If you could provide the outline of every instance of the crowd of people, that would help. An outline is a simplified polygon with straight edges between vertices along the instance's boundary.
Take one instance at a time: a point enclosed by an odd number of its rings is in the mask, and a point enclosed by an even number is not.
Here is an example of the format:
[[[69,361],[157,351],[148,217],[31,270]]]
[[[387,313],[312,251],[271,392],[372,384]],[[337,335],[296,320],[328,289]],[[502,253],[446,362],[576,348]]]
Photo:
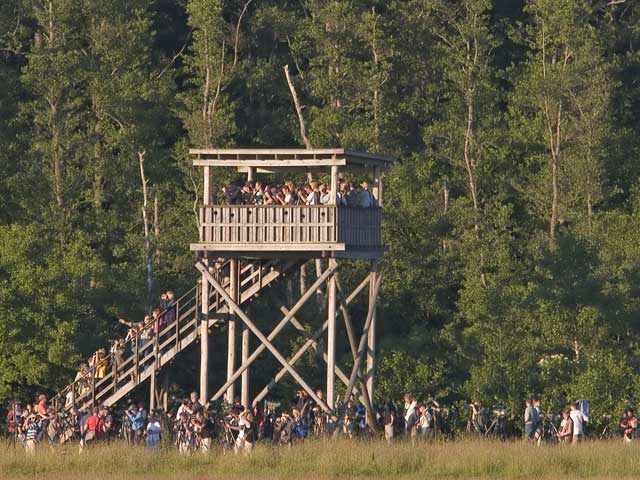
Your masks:
[[[249,181],[243,184],[234,183],[223,189],[223,201],[231,205],[324,205],[333,204],[331,188],[329,184],[312,181],[308,183],[296,185],[291,181],[287,181],[277,186],[257,181]],[[370,208],[375,206],[375,199],[371,193],[367,182],[363,182],[359,185],[359,189],[355,188],[354,183],[340,178],[335,196],[335,204],[339,206],[350,207]]]
[[[134,322],[119,317],[118,322],[128,328],[125,337],[111,341],[108,356],[105,348],[99,348],[88,360],[81,365],[74,379],[74,383],[69,386],[65,393],[66,397],[65,405],[68,409],[78,400],[90,395],[93,382],[104,379],[107,375],[109,366],[116,369],[135,353],[136,347],[140,353],[152,342],[154,337],[167,327],[176,321],[176,310],[175,295],[171,290],[161,294],[159,306],[154,308],[151,315],[146,315],[142,321]]]
[[[455,413],[442,407],[434,400],[419,402],[411,394],[406,394],[401,408],[396,408],[394,402],[388,401],[381,407],[374,406],[373,417],[369,416],[365,407],[350,400],[339,405],[333,413],[327,413],[303,391],[298,391],[289,408],[281,408],[280,404],[266,404],[264,408],[242,406],[238,400],[205,406],[194,391],[182,402],[175,402],[168,412],[158,410],[148,413],[143,402],[131,403],[121,414],[115,414],[105,405],[78,410],[74,407],[66,409],[56,400],[48,401],[46,395],[40,395],[34,404],[13,403],[7,415],[8,434],[15,443],[23,445],[28,454],[34,454],[37,445],[43,443],[49,445],[77,441],[81,451],[97,443],[110,442],[118,438],[131,444],[143,445],[150,449],[173,445],[183,454],[209,451],[215,447],[249,454],[260,440],[277,445],[292,445],[311,437],[373,438],[380,430],[389,443],[403,437],[413,442],[419,439],[434,439],[451,431],[455,422]],[[547,421],[548,415],[543,414],[539,399],[525,400],[524,412],[521,418],[525,441],[538,444],[542,441],[556,441],[562,444],[576,444],[582,441],[589,418],[588,402],[582,401],[570,405],[562,414],[560,422]],[[491,415],[495,426],[498,417],[507,415],[502,406],[493,405],[492,415],[478,401],[471,403],[466,432],[478,434],[491,431],[487,426]],[[633,410],[629,408],[625,412],[619,425],[625,442],[633,442],[639,424]],[[318,389],[315,394],[323,399],[323,391]]]

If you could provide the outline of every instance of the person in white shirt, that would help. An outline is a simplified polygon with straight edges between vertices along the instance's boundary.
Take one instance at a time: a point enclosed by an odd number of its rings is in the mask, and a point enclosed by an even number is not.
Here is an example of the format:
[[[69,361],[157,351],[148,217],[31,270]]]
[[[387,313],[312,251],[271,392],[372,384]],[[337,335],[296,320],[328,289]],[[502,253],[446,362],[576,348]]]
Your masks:
[[[319,189],[320,197],[320,204],[325,205],[329,204],[329,203],[331,199],[331,194],[330,190],[327,186],[326,184],[322,184]]]
[[[318,186],[317,182],[313,181],[309,184],[304,186],[306,197],[306,205],[318,205],[320,201],[320,193],[318,190]]]
[[[572,403],[570,406],[570,417],[573,423],[573,434],[572,443],[575,444],[581,442],[584,435],[584,424],[585,420],[583,415],[581,411],[577,409],[576,405]]]
[[[416,426],[417,418],[416,411],[417,401],[413,399],[410,394],[405,394],[404,399],[405,402],[404,407],[405,432],[409,433],[412,438],[417,434]]]
[[[149,448],[158,448],[160,442],[160,438],[162,430],[162,427],[155,415],[152,415],[149,420],[146,430],[147,435],[146,440],[146,446]]]

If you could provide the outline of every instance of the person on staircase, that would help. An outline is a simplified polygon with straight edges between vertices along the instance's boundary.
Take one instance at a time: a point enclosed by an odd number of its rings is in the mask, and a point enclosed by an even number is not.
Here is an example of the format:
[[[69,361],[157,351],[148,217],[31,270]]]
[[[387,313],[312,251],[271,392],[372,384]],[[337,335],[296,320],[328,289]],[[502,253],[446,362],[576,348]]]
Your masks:
[[[163,319],[163,324],[165,327],[172,324],[176,319],[176,310],[175,295],[173,291],[166,291],[164,300],[160,304],[160,310],[164,312]]]

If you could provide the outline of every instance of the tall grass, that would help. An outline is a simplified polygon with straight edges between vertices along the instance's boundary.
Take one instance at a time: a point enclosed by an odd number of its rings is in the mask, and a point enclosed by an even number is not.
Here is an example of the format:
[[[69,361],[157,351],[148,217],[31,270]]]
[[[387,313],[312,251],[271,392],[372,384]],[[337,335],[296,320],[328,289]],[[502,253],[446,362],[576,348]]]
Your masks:
[[[196,454],[185,458],[174,451],[150,452],[141,447],[127,447],[121,444],[98,446],[80,455],[76,446],[60,447],[53,450],[42,448],[35,457],[27,457],[22,449],[4,448],[0,452],[0,478],[86,479],[109,478],[124,480],[131,478],[183,478],[188,477],[259,478],[297,477],[306,480],[321,478],[360,478],[373,477],[437,479],[494,478],[546,478],[551,479],[640,477],[640,445],[624,445],[620,442],[589,442],[575,447],[551,445],[538,448],[518,442],[463,441],[450,443],[415,443],[399,442],[389,445],[381,441],[366,442],[340,440],[336,441],[321,440],[308,442],[291,448],[275,448],[262,444],[249,456],[213,452],[206,455]]]

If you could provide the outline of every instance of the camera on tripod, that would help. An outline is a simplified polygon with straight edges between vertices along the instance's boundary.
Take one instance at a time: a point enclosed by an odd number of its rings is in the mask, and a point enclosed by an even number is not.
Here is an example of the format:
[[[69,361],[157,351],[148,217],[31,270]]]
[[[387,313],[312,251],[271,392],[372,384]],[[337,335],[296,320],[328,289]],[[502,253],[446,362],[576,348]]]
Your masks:
[[[499,404],[494,404],[492,407],[492,413],[494,417],[499,418],[505,418],[507,414],[507,410],[505,405]]]

